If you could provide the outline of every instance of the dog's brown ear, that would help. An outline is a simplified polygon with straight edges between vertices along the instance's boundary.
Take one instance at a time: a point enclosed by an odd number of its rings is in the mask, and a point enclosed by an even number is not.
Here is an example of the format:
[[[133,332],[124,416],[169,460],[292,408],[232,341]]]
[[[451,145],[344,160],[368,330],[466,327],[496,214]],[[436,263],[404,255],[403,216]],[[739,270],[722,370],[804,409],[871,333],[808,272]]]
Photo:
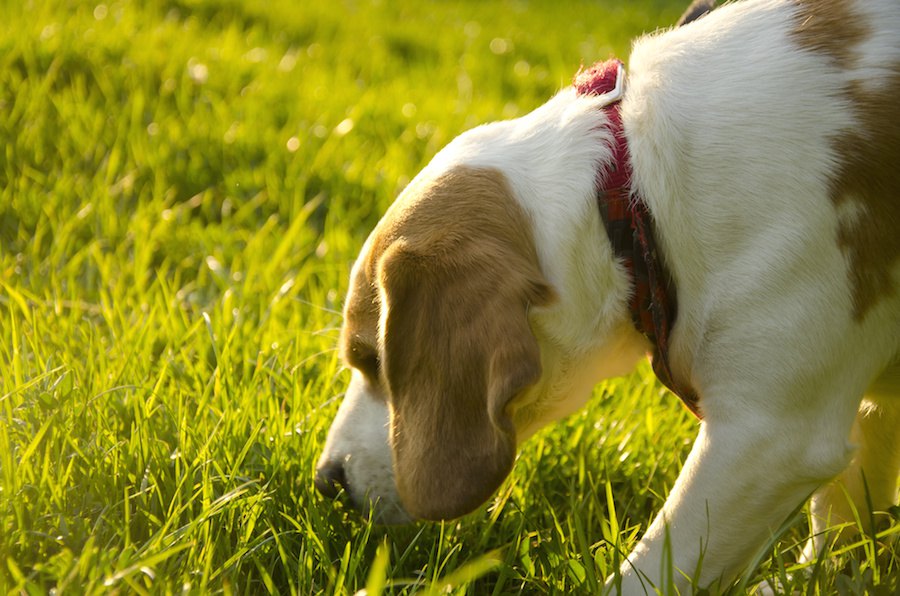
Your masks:
[[[680,27],[700,18],[713,10],[716,5],[716,0],[694,0],[677,22],[675,27]]]
[[[435,254],[423,254],[399,242],[385,254],[379,274],[382,293],[382,337],[384,374],[390,393],[391,437],[396,483],[405,509],[416,518],[434,520],[455,518],[471,511],[487,500],[511,470],[516,450],[515,430],[506,409],[511,400],[540,377],[540,350],[527,321],[528,304],[545,304],[553,295],[530,259],[510,247],[492,243],[494,238],[475,243],[467,239],[461,246]]]

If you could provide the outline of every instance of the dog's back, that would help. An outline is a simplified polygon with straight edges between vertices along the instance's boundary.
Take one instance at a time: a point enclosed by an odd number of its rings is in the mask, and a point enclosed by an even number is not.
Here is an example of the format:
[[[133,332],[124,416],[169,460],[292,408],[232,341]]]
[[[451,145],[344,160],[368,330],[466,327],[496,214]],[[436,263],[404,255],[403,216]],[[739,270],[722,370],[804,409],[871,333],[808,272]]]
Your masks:
[[[754,0],[725,6],[687,26],[638,42],[630,61],[630,87],[623,112],[634,162],[636,182],[659,222],[665,255],[679,255],[670,262],[679,283],[679,300],[688,312],[695,303],[700,311],[713,276],[720,276],[736,295],[761,295],[760,283],[771,285],[778,296],[808,277],[822,276],[821,284],[809,284],[811,295],[796,299],[839,304],[854,325],[874,314],[897,333],[900,286],[900,122],[900,4],[894,0],[875,0],[871,2]],[[842,284],[830,279],[836,270],[846,272]]]

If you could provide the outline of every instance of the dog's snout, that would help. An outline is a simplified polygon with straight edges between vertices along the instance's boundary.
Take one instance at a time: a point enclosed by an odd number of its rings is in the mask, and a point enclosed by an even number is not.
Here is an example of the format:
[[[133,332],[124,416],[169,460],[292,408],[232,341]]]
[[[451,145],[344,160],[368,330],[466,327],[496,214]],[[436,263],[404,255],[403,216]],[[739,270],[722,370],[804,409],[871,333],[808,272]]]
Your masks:
[[[324,496],[330,498],[335,498],[342,489],[346,489],[346,485],[347,481],[343,462],[337,461],[329,461],[319,466],[316,471],[314,483],[318,491]]]

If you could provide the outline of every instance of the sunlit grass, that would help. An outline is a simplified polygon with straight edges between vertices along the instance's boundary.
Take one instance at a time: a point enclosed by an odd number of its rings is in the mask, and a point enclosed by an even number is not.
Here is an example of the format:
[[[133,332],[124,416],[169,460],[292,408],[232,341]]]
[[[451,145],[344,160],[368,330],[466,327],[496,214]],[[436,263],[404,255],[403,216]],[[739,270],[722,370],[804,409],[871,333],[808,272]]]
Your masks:
[[[527,443],[512,476],[488,505],[460,522],[399,528],[375,528],[342,505],[321,499],[312,488],[313,467],[346,381],[334,351],[349,264],[379,214],[429,157],[460,131],[483,121],[523,114],[566,84],[581,64],[625,54],[632,36],[675,21],[683,3],[658,1],[542,3],[327,2],[174,0],[97,3],[46,1],[4,3],[0,15],[0,246],[0,590],[32,593],[179,592],[380,593],[596,592],[664,500],[697,429],[689,415],[654,382],[648,369],[600,388],[588,409]],[[884,545],[897,525],[838,555],[815,575],[813,593],[826,593],[841,581],[857,594],[876,586],[897,589],[897,554]],[[773,553],[767,552],[753,581],[792,565],[807,530],[801,519]]]

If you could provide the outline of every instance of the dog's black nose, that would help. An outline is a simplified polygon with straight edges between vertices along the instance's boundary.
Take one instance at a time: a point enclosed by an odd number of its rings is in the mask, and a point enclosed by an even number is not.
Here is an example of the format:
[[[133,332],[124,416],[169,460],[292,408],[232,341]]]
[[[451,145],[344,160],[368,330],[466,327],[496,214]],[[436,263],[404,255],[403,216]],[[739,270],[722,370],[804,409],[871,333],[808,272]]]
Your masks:
[[[335,498],[342,489],[346,489],[346,478],[343,463],[339,461],[330,461],[317,468],[314,482],[317,489],[323,496],[330,498]]]

